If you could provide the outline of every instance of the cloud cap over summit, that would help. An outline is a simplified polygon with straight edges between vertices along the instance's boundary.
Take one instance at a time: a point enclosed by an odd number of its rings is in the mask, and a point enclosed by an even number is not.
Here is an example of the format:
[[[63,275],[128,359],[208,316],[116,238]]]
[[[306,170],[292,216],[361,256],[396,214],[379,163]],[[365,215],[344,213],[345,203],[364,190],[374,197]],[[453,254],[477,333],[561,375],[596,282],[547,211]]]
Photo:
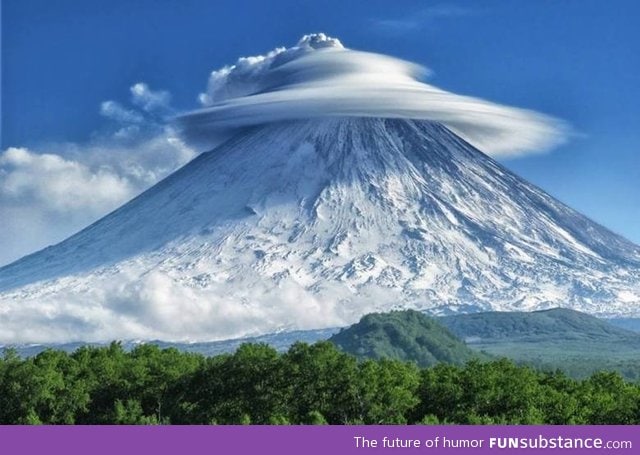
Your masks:
[[[189,139],[204,141],[226,137],[238,128],[277,121],[305,118],[343,116],[405,118],[430,120],[442,123],[480,149],[495,157],[506,157],[548,150],[564,142],[571,129],[561,120],[529,110],[506,106],[481,99],[448,92],[421,81],[430,71],[423,66],[384,55],[347,49],[338,39],[319,33],[304,36],[295,46],[289,48],[279,47],[264,55],[240,58],[235,64],[226,66],[211,73],[206,91],[198,97],[204,108],[181,116],[177,119]]]

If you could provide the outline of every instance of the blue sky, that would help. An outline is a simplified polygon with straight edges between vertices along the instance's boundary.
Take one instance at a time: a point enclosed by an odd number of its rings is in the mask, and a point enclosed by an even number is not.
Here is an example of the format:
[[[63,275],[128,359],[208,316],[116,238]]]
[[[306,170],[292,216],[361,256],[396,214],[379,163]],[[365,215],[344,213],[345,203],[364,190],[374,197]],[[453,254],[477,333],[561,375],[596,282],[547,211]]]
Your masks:
[[[140,0],[134,1],[2,0],[2,149],[21,147],[40,152],[60,143],[84,144],[106,128],[100,105],[107,99],[127,104],[132,84],[143,81],[154,89],[170,92],[173,106],[180,111],[198,107],[197,95],[204,90],[210,72],[243,56],[260,54],[279,46],[292,46],[303,34],[321,31],[339,38],[347,47],[392,55],[428,66],[434,72],[429,83],[451,91],[539,111],[568,121],[577,134],[566,144],[549,153],[502,161],[511,169],[588,216],[640,244],[640,61],[639,2],[618,0],[514,1],[431,2],[427,1],[268,1]]]

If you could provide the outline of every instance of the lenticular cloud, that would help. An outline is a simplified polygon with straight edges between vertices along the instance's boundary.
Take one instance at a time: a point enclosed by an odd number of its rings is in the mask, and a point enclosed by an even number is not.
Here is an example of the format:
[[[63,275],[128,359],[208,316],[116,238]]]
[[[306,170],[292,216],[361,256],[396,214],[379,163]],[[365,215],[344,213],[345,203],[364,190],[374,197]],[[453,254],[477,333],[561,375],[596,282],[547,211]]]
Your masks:
[[[496,157],[506,157],[547,150],[565,141],[570,129],[558,119],[529,110],[505,106],[477,98],[454,94],[423,82],[428,70],[422,66],[380,54],[356,51],[344,47],[339,40],[322,34],[305,35],[296,45],[290,48],[277,48],[263,56],[242,57],[233,65],[211,72],[206,92],[198,96],[203,108],[182,116],[178,119],[189,139],[196,140],[218,140],[233,133],[238,128],[275,121],[326,116],[357,116],[423,119],[441,122],[480,149]]]

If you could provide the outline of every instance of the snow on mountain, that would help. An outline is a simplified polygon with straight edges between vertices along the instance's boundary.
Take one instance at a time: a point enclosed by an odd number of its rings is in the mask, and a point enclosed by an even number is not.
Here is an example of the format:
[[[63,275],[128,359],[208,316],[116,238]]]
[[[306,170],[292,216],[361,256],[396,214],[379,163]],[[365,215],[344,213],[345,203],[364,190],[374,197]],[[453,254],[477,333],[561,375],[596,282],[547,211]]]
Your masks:
[[[473,310],[536,310],[560,306],[600,315],[640,316],[640,248],[588,219],[513,174],[437,122],[396,119],[341,117],[281,122],[247,128],[211,152],[205,153],[127,204],[67,240],[0,269],[0,342],[35,342],[90,341],[115,339],[214,340],[292,330],[342,326],[353,322],[365,313],[411,307],[439,313]]]

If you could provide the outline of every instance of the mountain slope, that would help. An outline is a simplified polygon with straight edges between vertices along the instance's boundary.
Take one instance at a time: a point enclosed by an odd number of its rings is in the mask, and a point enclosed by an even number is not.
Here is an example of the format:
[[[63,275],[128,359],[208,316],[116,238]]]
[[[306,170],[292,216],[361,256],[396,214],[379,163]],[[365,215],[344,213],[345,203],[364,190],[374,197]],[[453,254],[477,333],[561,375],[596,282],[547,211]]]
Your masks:
[[[483,354],[475,352],[469,348],[458,338],[436,320],[414,310],[406,310],[382,314],[378,313],[366,315],[357,323],[333,335],[329,340],[344,351],[362,359],[376,359],[387,358],[415,362],[420,366],[430,366],[439,362],[458,364],[463,364],[474,358],[484,358]]]
[[[290,330],[343,326],[367,313],[405,307],[441,312],[465,310],[533,310],[561,305],[603,315],[640,315],[640,248],[594,223],[513,174],[437,123],[396,119],[335,118],[277,123],[246,129],[211,152],[202,155],[132,201],[67,240],[0,269],[0,341],[87,341],[126,338],[177,340],[213,340]]]
[[[609,321],[614,325],[621,328],[635,332],[640,332],[640,318],[611,318]]]

